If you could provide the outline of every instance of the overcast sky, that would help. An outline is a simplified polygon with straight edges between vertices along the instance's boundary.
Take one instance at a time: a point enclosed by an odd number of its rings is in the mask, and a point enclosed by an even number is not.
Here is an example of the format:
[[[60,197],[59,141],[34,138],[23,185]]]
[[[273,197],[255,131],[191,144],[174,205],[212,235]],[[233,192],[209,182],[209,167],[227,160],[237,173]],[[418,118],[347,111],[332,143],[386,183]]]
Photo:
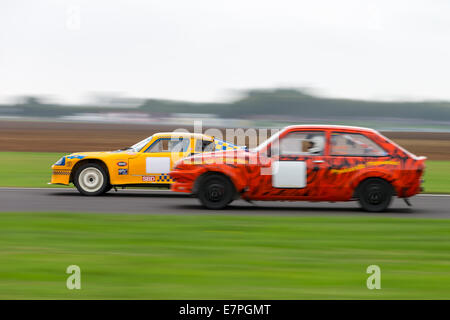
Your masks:
[[[93,93],[108,94],[112,93],[125,96],[214,101],[225,99],[233,92],[248,88],[267,88],[281,86],[314,88],[320,95],[369,99],[450,99],[450,0],[270,0],[71,0],[0,0],[0,100],[20,95],[36,95],[53,96],[64,102],[85,102]]]

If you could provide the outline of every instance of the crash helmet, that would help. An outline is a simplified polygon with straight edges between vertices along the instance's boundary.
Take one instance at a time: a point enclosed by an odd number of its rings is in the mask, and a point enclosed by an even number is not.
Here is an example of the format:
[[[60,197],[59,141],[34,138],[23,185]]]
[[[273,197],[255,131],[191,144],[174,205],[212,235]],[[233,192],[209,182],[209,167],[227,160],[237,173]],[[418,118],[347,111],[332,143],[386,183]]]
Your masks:
[[[310,140],[312,146],[308,149],[308,152],[311,153],[320,153],[323,151],[325,143],[325,139],[323,136],[317,135],[315,136],[313,136]]]

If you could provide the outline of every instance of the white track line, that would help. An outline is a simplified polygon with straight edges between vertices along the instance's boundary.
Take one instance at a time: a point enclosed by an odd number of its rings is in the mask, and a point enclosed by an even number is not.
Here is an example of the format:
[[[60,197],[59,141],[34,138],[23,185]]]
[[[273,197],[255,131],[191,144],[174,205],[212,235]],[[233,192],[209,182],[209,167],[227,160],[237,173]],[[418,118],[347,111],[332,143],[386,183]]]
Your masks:
[[[64,191],[62,190],[73,191],[77,189],[73,188],[62,188],[54,187],[42,188],[22,187],[0,187],[0,191],[3,190],[7,191],[10,190],[53,190]],[[121,187],[117,187],[118,191],[125,190],[129,191],[144,192],[172,192],[171,190],[165,189],[134,189],[130,188],[122,189]]]
[[[431,197],[450,197],[450,194],[420,194],[416,196]]]
[[[21,187],[0,187],[0,191],[3,190],[57,190],[61,191],[63,190],[72,191],[76,189],[74,188],[63,188],[53,187],[43,188]],[[121,189],[121,187],[118,187],[118,191],[124,190],[128,191],[141,192],[172,192],[171,190],[165,189],[133,189],[131,188]],[[450,194],[419,194],[415,196],[424,197],[450,197]]]

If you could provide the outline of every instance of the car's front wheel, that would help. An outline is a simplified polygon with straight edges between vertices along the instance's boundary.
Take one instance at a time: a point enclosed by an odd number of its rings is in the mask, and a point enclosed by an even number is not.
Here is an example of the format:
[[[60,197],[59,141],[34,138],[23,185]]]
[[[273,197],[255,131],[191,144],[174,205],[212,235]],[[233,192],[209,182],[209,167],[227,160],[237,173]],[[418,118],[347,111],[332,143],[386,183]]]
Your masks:
[[[228,204],[232,202],[234,198],[234,187],[231,181],[226,177],[222,175],[216,174],[211,174],[206,176],[201,180],[197,195],[200,201],[206,208],[211,209],[221,209],[225,208]]]
[[[108,176],[105,170],[101,165],[94,163],[88,163],[81,166],[77,171],[74,178],[74,183],[77,189],[81,194],[89,196],[95,196],[103,194],[108,191],[109,186]]]
[[[382,179],[375,178],[371,178],[364,181],[359,187],[358,193],[359,197],[359,202],[362,208],[367,211],[372,212],[381,212],[386,210],[389,206],[391,202],[393,193],[393,189],[391,185],[386,181]]]

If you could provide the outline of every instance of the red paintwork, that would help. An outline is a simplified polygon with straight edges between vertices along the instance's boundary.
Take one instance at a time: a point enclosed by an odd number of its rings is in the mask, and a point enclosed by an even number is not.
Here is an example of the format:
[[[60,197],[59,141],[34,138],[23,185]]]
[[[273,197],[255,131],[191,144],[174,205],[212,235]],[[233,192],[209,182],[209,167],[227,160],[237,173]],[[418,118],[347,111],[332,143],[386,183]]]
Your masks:
[[[266,157],[265,152],[270,145],[258,152],[238,150],[201,154],[181,160],[170,174],[175,181],[171,187],[172,191],[195,193],[196,187],[195,183],[200,176],[208,172],[219,172],[229,177],[242,198],[250,200],[297,200],[320,201],[347,201],[353,199],[356,187],[364,180],[370,177],[378,177],[386,180],[392,184],[398,197],[411,197],[421,191],[420,183],[424,168],[425,157],[418,157],[408,152],[374,130],[363,128],[340,126],[291,126],[282,130],[279,137],[280,140],[288,133],[296,131],[324,131],[326,136],[326,143],[324,155],[312,156]],[[374,141],[386,151],[389,155],[380,157],[340,156],[329,156],[329,143],[332,132],[359,133]],[[272,188],[272,176],[261,174],[262,171],[270,172],[271,164],[274,160],[296,160],[307,161],[307,186],[303,188]],[[313,163],[314,160],[323,160],[323,163]]]

